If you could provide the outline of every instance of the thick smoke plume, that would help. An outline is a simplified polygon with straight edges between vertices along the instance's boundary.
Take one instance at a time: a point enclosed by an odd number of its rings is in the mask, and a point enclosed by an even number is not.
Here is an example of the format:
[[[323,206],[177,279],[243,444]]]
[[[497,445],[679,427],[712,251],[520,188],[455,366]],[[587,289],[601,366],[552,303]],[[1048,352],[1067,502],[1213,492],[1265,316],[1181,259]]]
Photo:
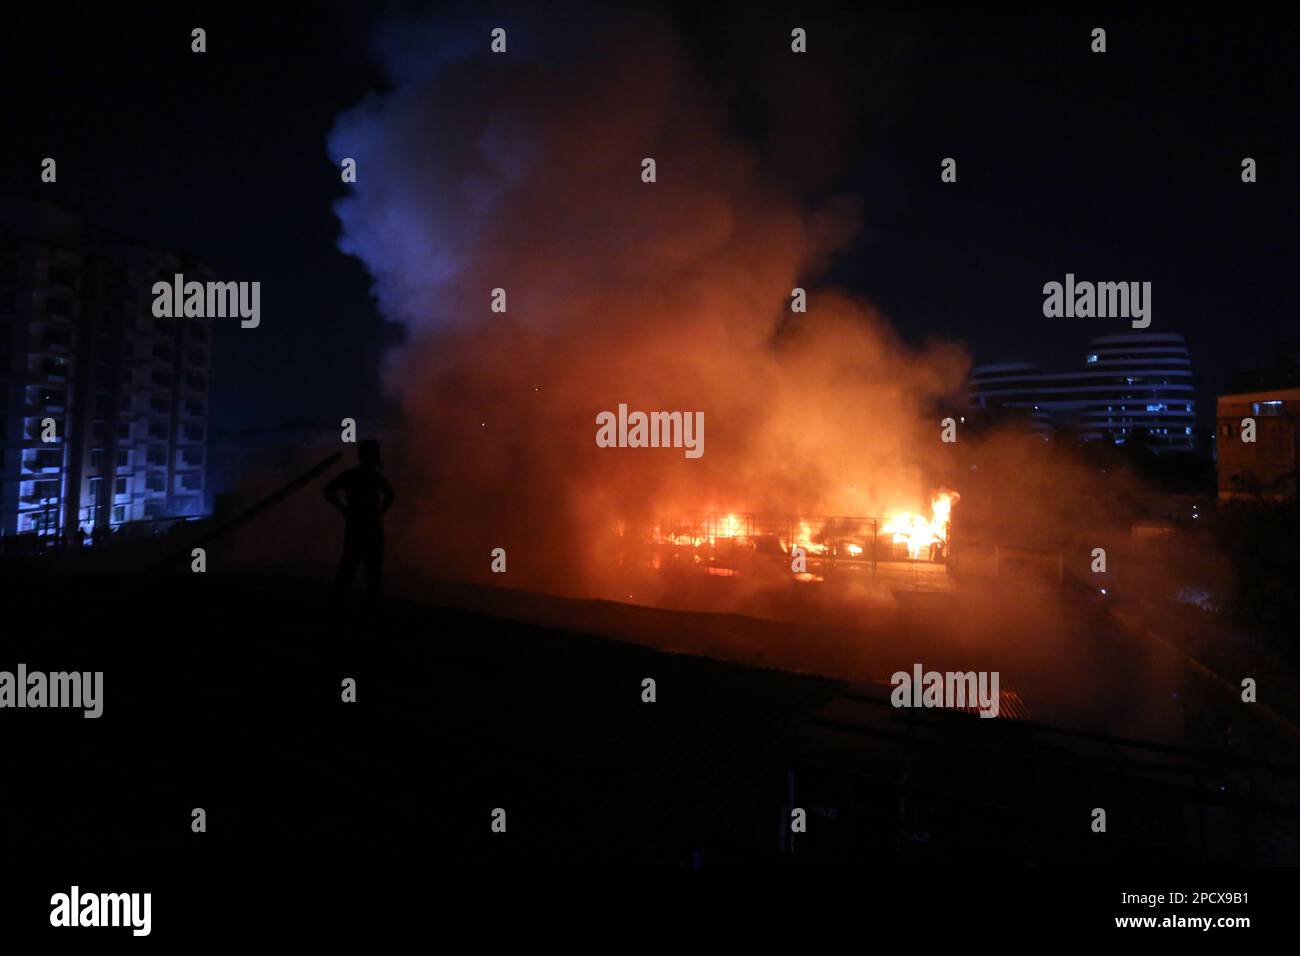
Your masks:
[[[447,30],[434,21],[392,22],[379,43],[390,86],[341,116],[328,141],[333,160],[355,159],[358,179],[338,206],[341,248],[366,264],[383,314],[406,329],[406,341],[390,355],[384,378],[403,411],[399,430],[386,436],[385,461],[399,499],[389,519],[389,567],[402,581],[396,591],[698,653],[843,677],[881,680],[920,661],[933,668],[994,670],[1045,719],[1084,719],[1111,731],[1176,735],[1177,716],[1166,707],[1180,679],[1173,664],[1113,639],[1102,609],[1068,598],[1063,588],[1031,592],[1014,580],[967,580],[941,601],[890,593],[866,579],[802,586],[776,556],[733,578],[657,572],[617,560],[637,534],[663,520],[732,513],[888,516],[897,509],[926,513],[935,489],[950,486],[962,494],[954,522],[970,553],[985,541],[1058,550],[1077,579],[1100,539],[1125,569],[1144,564],[1123,557],[1129,479],[1082,465],[1074,451],[1019,432],[964,427],[956,445],[942,443],[936,403],[957,396],[969,361],[956,346],[909,347],[872,306],[828,285],[826,269],[859,227],[852,204],[825,194],[835,159],[827,144],[851,143],[837,110],[810,110],[808,139],[820,152],[809,173],[751,127],[736,133],[734,94],[706,78],[665,21],[646,16],[602,24],[547,9],[548,31],[527,20],[508,20],[508,53],[494,56],[487,46],[493,22]],[[679,448],[600,448],[596,417],[623,404],[635,410],[704,413],[704,455],[692,460]],[[726,615],[674,615],[671,623],[635,608],[534,600],[527,590],[713,612],[733,610],[768,622],[740,622]],[[837,84],[792,73],[765,77],[756,87],[835,97]],[[770,50],[761,68],[777,73],[810,69],[818,61]],[[314,559],[331,560],[315,516],[278,538],[321,541]],[[778,107],[765,132],[797,137],[801,119]],[[487,582],[521,590],[509,595],[438,580]],[[489,570],[496,547],[509,556],[504,576]],[[790,309],[795,287],[808,289],[807,312]],[[506,290],[507,312],[491,311],[494,289]],[[641,181],[645,158],[655,159],[657,182]],[[1121,651],[1127,659],[1122,680],[1111,665]]]
[[[856,227],[850,207],[838,200],[809,203],[765,171],[762,154],[729,131],[726,105],[711,92],[662,21],[641,17],[568,40],[558,55],[529,28],[510,31],[508,54],[491,54],[486,24],[470,46],[447,43],[429,24],[395,24],[383,45],[392,86],[341,117],[328,142],[332,158],[357,160],[355,193],[337,204],[342,248],[367,264],[382,311],[410,334],[390,359],[385,378],[404,410],[401,442],[387,450],[401,498],[392,545],[408,564],[441,576],[485,579],[493,547],[508,550],[509,583],[576,594],[620,594],[606,552],[616,526],[644,527],[663,517],[715,511],[877,515],[894,508],[928,511],[939,428],[921,412],[960,385],[967,361],[956,348],[909,349],[870,305],[818,285],[818,276]],[[692,461],[679,449],[598,449],[596,416],[621,404],[637,409],[705,413],[705,454]],[[807,313],[791,312],[793,288],[809,289]],[[492,289],[506,290],[507,312],[491,312]],[[642,159],[657,163],[657,183],[641,182]],[[769,69],[798,70],[798,59],[789,56]]]

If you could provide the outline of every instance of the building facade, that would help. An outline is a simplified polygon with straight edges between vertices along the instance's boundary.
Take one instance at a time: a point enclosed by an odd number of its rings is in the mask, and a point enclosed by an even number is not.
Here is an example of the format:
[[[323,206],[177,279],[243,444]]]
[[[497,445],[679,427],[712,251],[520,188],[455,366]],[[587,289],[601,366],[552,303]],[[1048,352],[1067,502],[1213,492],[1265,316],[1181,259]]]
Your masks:
[[[1034,429],[1046,435],[1059,426],[1073,427],[1082,441],[1107,441],[1117,444],[1138,441],[1157,453],[1190,452],[1196,448],[1194,384],[1190,355],[1183,337],[1177,334],[1136,332],[1101,336],[1092,340],[1079,370],[1061,373],[1046,372],[1031,363],[1004,363],[975,367],[970,376],[970,405],[973,410],[1020,409],[1030,417]]]
[[[1300,387],[1219,396],[1216,410],[1218,459],[1217,463],[1218,493],[1220,500],[1265,498],[1274,500],[1295,499],[1297,495],[1297,472],[1300,467]],[[1247,421],[1253,423],[1253,436],[1245,427]]]
[[[159,319],[152,315],[152,285],[180,273],[203,281],[211,270],[181,254],[161,251],[115,237],[84,222],[81,217],[52,203],[0,201],[0,494],[0,534],[56,536],[80,529],[89,534],[137,521],[209,514],[211,500],[205,483],[211,328],[207,318]]]

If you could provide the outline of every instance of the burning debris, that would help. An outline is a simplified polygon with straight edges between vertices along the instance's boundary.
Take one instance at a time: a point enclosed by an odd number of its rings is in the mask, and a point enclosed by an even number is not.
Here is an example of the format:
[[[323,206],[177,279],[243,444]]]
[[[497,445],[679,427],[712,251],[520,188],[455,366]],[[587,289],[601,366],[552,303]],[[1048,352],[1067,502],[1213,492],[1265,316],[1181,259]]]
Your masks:
[[[657,569],[678,565],[703,567],[711,574],[735,575],[738,566],[757,558],[789,565],[797,581],[824,581],[824,575],[808,570],[809,564],[822,573],[835,563],[843,567],[868,566],[874,571],[881,562],[913,561],[943,563],[946,559],[952,507],[960,499],[956,492],[944,490],[934,495],[929,516],[899,510],[886,520],[871,517],[772,515],[742,513],[710,514],[696,520],[661,521],[640,536],[648,546],[650,566]],[[628,526],[624,522],[616,527],[616,537],[626,538]]]
[[[960,497],[954,492],[945,491],[936,494],[932,500],[930,519],[914,513],[897,513],[881,528],[884,533],[893,534],[892,542],[906,544],[909,557],[917,561],[927,554],[932,558],[943,553],[947,546],[951,509]]]

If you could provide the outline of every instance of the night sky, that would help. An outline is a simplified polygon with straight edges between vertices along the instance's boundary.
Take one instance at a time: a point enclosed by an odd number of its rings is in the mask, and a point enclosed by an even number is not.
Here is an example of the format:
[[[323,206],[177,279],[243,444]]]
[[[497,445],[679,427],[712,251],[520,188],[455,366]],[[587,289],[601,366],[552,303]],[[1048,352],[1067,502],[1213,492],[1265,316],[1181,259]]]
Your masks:
[[[726,5],[705,11],[683,4],[667,7],[694,58],[726,97],[735,130],[801,195],[843,194],[859,204],[862,229],[826,277],[875,301],[910,340],[945,336],[966,342],[976,362],[1014,356],[1073,368],[1091,336],[1127,329],[1125,320],[1043,318],[1041,285],[1073,271],[1079,279],[1153,282],[1154,330],[1185,333],[1200,380],[1202,411],[1231,370],[1264,360],[1276,340],[1300,337],[1294,229],[1297,211],[1295,18],[1240,6],[1208,18],[1184,11],[1175,22],[1141,11],[1044,12],[1010,18],[976,11],[866,14],[826,7]],[[378,367],[381,354],[403,334],[378,314],[363,265],[338,251],[332,202],[346,190],[324,144],[338,114],[381,86],[365,40],[377,13],[336,2],[293,13],[223,4],[49,6],[7,14],[0,49],[5,94],[2,160],[6,196],[45,196],[84,210],[92,220],[163,248],[184,248],[212,262],[226,279],[262,281],[262,327],[253,333],[218,323],[211,417],[217,433],[305,419],[325,423],[385,414]],[[804,84],[784,82],[769,69],[796,24],[809,29],[809,74]],[[45,155],[58,159],[58,184],[41,186],[38,166]],[[940,183],[940,159],[958,159],[958,184]],[[1108,53],[1088,51],[1093,26],[1108,30]],[[190,53],[192,27],[208,30],[208,53]],[[1258,183],[1239,181],[1243,156],[1258,160]]]

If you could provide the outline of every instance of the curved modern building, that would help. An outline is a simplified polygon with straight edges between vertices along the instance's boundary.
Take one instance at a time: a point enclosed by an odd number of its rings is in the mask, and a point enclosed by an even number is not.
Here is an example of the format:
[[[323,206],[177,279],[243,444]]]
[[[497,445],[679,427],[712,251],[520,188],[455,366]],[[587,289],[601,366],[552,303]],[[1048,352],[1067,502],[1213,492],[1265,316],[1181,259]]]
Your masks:
[[[1028,410],[1037,429],[1046,435],[1054,426],[1073,425],[1083,441],[1107,440],[1119,445],[1138,438],[1155,452],[1189,452],[1195,449],[1195,410],[1193,372],[1185,340],[1177,333],[1132,332],[1093,338],[1079,371],[1051,374],[1030,363],[1005,363],[980,366],[972,370],[970,381],[970,405],[973,410],[1016,408]]]

